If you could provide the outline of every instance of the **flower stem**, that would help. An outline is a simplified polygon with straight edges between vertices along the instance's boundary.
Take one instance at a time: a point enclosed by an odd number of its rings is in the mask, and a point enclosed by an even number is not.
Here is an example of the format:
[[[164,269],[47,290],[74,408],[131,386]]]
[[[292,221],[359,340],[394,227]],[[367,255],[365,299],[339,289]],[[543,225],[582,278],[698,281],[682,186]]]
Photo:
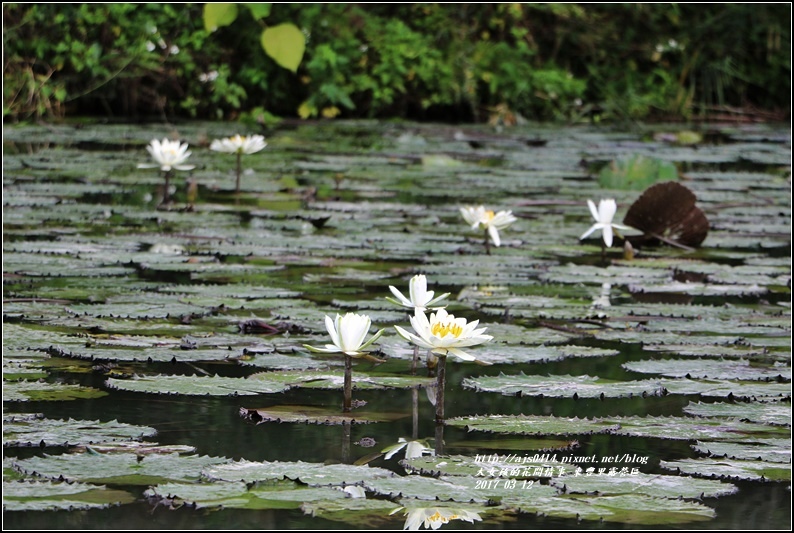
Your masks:
[[[411,367],[411,375],[416,375],[416,371],[418,359],[418,353],[419,347],[416,345],[414,345],[413,352],[413,357]]]
[[[239,196],[240,191],[241,173],[241,156],[242,154],[238,152],[237,154],[236,175],[236,192]]]
[[[484,233],[484,244],[486,251],[486,255],[491,255],[490,241],[489,236],[488,230],[486,229]]]
[[[419,419],[419,411],[418,407],[419,403],[419,390],[416,386],[412,390],[412,437],[414,440],[418,439]]]
[[[436,370],[437,383],[435,413],[435,417],[436,423],[443,423],[444,419],[444,403],[445,371],[446,355],[439,355]]]
[[[169,170],[165,172],[165,186],[162,203],[165,204],[169,203],[170,199],[170,178],[173,170]]]
[[[343,412],[347,413],[351,411],[352,403],[352,357],[346,354],[345,355],[344,386],[344,395]]]

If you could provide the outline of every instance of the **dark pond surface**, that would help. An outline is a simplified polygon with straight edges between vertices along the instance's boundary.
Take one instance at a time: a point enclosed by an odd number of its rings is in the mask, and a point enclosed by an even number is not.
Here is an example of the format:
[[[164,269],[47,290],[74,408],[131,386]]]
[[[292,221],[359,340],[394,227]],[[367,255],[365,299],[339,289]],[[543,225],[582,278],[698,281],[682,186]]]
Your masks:
[[[37,458],[90,451],[57,445],[128,441],[119,436],[97,437],[89,422],[128,424],[157,431],[137,441],[194,448],[181,453],[231,462],[296,463],[327,465],[362,463],[430,483],[436,474],[406,472],[401,453],[387,460],[381,452],[401,439],[433,439],[437,429],[425,382],[415,389],[408,371],[411,349],[390,327],[408,324],[406,312],[384,301],[390,284],[407,293],[409,277],[423,272],[434,290],[451,293],[449,311],[485,325],[495,340],[470,352],[492,366],[447,362],[446,417],[466,422],[444,426],[444,457],[546,453],[585,458],[634,457],[616,464],[639,470],[635,488],[612,489],[607,485],[553,492],[548,478],[517,477],[518,488],[534,480],[537,486],[493,493],[475,488],[486,477],[456,473],[446,476],[470,491],[438,502],[432,489],[406,484],[396,493],[362,477],[368,499],[390,507],[448,506],[480,513],[481,522],[450,521],[444,529],[614,529],[618,528],[783,529],[790,528],[791,251],[790,142],[789,125],[709,125],[699,145],[679,145],[653,136],[683,129],[675,126],[626,131],[581,126],[562,128],[528,126],[498,132],[482,127],[373,122],[289,123],[266,133],[269,147],[243,158],[242,194],[234,195],[233,157],[208,151],[209,140],[238,133],[231,124],[33,126],[4,128],[4,266],[4,528],[11,529],[402,529],[406,516],[346,499],[292,496],[279,504],[197,498],[200,507],[168,508],[186,481],[170,471],[158,482],[86,472],[72,473]],[[699,249],[643,248],[629,261],[618,246],[601,253],[600,232],[580,243],[579,236],[593,223],[586,199],[616,198],[619,220],[643,189],[601,188],[596,175],[611,160],[638,154],[672,162],[710,220],[710,234]],[[340,385],[297,377],[277,392],[246,394],[250,375],[319,369],[342,375],[339,358],[312,358],[301,346],[328,344],[322,318],[347,311],[370,314],[375,328],[388,328],[377,353],[386,363],[355,362],[354,379],[375,379],[384,373],[403,380],[377,389],[356,388],[354,415],[393,414],[391,421],[347,425],[324,423],[342,412]],[[161,206],[163,175],[135,167],[147,161],[146,143],[166,136],[190,142],[196,170],[174,176],[173,204]],[[462,223],[459,206],[478,205],[512,210],[519,220],[500,232],[503,243],[486,256],[481,235]],[[89,508],[92,498],[71,502],[56,480],[97,483],[125,493],[109,508]],[[324,407],[328,412],[309,422],[253,422],[242,417],[240,408],[268,410],[283,406]],[[689,483],[709,478],[724,495],[677,498],[659,487],[673,478]],[[242,329],[241,324],[256,319],[291,331],[273,336]],[[238,379],[207,394],[194,393],[212,376]],[[549,430],[512,426],[521,416],[561,425]],[[602,419],[614,425],[610,432],[593,432],[585,420]],[[187,485],[227,486],[203,472]],[[509,425],[476,432],[477,424],[500,419]],[[33,480],[54,485],[54,495],[30,488]],[[697,443],[732,454],[710,459]],[[178,492],[159,494],[158,483]]]

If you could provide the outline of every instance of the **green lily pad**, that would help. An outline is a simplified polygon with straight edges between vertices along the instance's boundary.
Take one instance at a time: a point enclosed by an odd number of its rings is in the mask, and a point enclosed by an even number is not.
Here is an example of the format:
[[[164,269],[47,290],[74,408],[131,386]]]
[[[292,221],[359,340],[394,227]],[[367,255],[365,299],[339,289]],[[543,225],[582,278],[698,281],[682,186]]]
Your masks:
[[[173,483],[162,483],[145,491],[144,495],[150,498],[154,498],[173,508],[177,508],[186,505],[199,509],[218,508],[243,509],[298,509],[305,502],[347,498],[345,493],[330,487],[311,487],[287,480],[260,483],[230,482],[218,482],[197,484]]]
[[[614,431],[619,429],[619,425],[605,420],[592,420],[585,418],[572,418],[523,415],[492,415],[490,416],[468,416],[452,418],[445,422],[448,426],[464,427],[469,431],[479,431],[509,434],[536,435],[581,435]]]
[[[745,421],[758,423],[791,426],[792,411],[790,404],[776,403],[706,403],[691,403],[684,407],[684,412],[694,416],[707,417],[723,417],[734,418]]]
[[[596,398],[634,396],[647,396],[662,395],[663,391],[659,383],[653,380],[637,381],[617,381],[588,376],[542,376],[526,375],[522,373],[518,375],[503,375],[464,379],[463,384],[464,388],[471,388],[481,392],[498,392],[505,395],[586,398]]]
[[[163,374],[154,376],[135,376],[130,379],[108,378],[105,383],[107,387],[114,389],[155,394],[186,395],[240,396],[264,394],[283,392],[289,389],[290,385],[263,378],[252,379],[224,377],[220,376],[197,376],[167,375]]]
[[[642,373],[659,374],[670,377],[702,378],[751,381],[749,380],[791,379],[791,368],[782,366],[752,365],[749,361],[715,360],[700,359],[694,360],[664,359],[662,360],[644,360],[625,363],[621,365],[628,370]]]
[[[49,383],[45,381],[15,381],[15,382],[3,382],[3,401],[61,401],[98,398],[108,396],[107,392],[89,387],[85,387],[76,385],[57,383]]]
[[[129,492],[90,484],[46,481],[26,481],[3,482],[3,511],[69,511],[105,508],[134,502],[137,498]]]
[[[660,468],[695,476],[709,478],[763,481],[791,481],[791,465],[778,463],[733,459],[719,459],[710,458],[706,459],[686,459],[674,461],[660,461]]]
[[[624,476],[618,475],[568,476],[551,478],[551,485],[560,489],[566,494],[593,494],[604,495],[641,494],[652,497],[678,499],[697,499],[726,496],[737,493],[740,489],[732,484],[709,480],[695,479],[683,476],[678,476],[647,474],[639,472]]]
[[[107,422],[74,420],[53,420],[37,416],[19,415],[5,415],[3,419],[3,447],[17,446],[57,446],[94,445],[107,442],[138,440],[144,437],[153,437],[158,433],[154,428],[127,424],[116,421]]]
[[[530,490],[526,493],[503,501],[503,505],[512,505],[519,508],[521,512],[561,518],[570,518],[636,525],[667,525],[684,524],[711,520],[716,514],[712,508],[699,503],[640,495],[590,496],[547,497],[533,498]]]
[[[391,477],[396,475],[389,470],[375,467],[335,464],[328,465],[298,461],[299,462],[253,462],[244,460],[236,462],[211,466],[203,470],[203,476],[212,481],[245,481],[249,483],[270,480],[277,480],[288,479],[312,486],[343,485],[359,484],[370,480]]]
[[[175,453],[139,455],[135,453],[112,453],[106,454],[86,453],[52,456],[35,457],[14,461],[15,468],[29,475],[35,475],[43,478],[92,483],[139,485],[152,485],[168,482],[180,482],[197,481],[203,469],[210,466],[228,463],[230,459],[194,455],[188,456]]]
[[[791,463],[791,453],[790,440],[782,438],[774,439],[759,439],[759,442],[744,443],[738,442],[725,442],[699,441],[691,447],[699,453],[714,458],[725,457],[731,459],[735,459],[755,461],[763,461],[775,463]]]

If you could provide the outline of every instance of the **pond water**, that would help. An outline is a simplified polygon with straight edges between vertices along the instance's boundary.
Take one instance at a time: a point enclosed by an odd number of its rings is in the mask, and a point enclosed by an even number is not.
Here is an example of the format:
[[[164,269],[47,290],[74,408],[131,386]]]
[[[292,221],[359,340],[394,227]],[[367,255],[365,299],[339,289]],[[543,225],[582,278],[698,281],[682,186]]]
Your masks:
[[[682,126],[659,125],[627,130],[590,126],[553,127],[529,125],[498,131],[486,127],[366,121],[285,123],[265,132],[268,147],[242,158],[241,192],[235,193],[235,157],[209,151],[210,140],[240,133],[232,123],[190,123],[147,125],[81,123],[4,127],[3,188],[3,293],[4,527],[11,529],[402,529],[408,512],[437,507],[456,513],[444,529],[604,529],[625,528],[788,529],[791,525],[791,142],[789,125],[708,125],[694,145]],[[598,180],[605,166],[639,156],[674,165],[680,182],[693,192],[710,225],[707,239],[696,249],[642,246],[629,258],[620,245],[602,250],[600,232],[579,240],[593,222],[586,200],[616,199],[618,222],[646,187]],[[436,294],[449,292],[447,311],[485,326],[493,341],[466,349],[488,366],[448,358],[444,425],[434,421],[434,379],[421,358],[416,377],[410,374],[413,349],[391,326],[409,328],[409,312],[386,301],[391,284],[407,295],[410,278],[423,273]],[[303,346],[330,343],[323,317],[349,312],[368,314],[375,330],[386,328],[373,354],[385,362],[354,361],[354,410],[342,413],[342,357],[310,354]],[[163,174],[136,166],[148,162],[147,142],[165,137],[190,142],[192,170],[171,175],[170,202],[164,203]],[[487,254],[482,233],[463,223],[460,206],[482,205],[517,217]],[[400,439],[417,442],[388,456]]]

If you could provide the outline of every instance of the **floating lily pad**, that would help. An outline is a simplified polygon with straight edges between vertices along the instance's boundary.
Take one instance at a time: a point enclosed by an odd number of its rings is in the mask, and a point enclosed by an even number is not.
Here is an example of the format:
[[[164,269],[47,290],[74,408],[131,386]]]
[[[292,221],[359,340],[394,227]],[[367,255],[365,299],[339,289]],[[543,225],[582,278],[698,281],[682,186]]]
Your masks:
[[[394,476],[393,472],[382,468],[363,466],[336,464],[326,465],[299,461],[295,462],[254,462],[242,461],[208,467],[203,472],[204,477],[212,481],[245,481],[249,483],[270,480],[277,480],[288,479],[312,486],[343,485],[351,485],[375,479],[386,478]]]
[[[542,376],[526,375],[522,373],[518,375],[507,375],[491,376],[476,378],[466,378],[463,383],[464,387],[487,392],[497,392],[506,395],[583,398],[596,398],[634,396],[645,396],[662,395],[663,391],[659,383],[651,380],[639,381],[617,381],[588,376]]]
[[[514,505],[524,512],[552,517],[573,518],[580,520],[590,520],[638,525],[672,525],[706,521],[715,517],[715,510],[702,504],[680,500],[675,500],[664,498],[655,498],[642,495],[590,496],[574,496],[550,498],[546,497],[533,498],[531,490],[503,501],[503,505]]]
[[[595,494],[602,495],[641,494],[658,498],[675,498],[697,499],[726,496],[737,493],[739,488],[731,484],[717,481],[694,479],[688,477],[639,473],[622,476],[618,475],[568,476],[552,478],[550,484],[569,494]]]
[[[174,509],[186,505],[199,509],[214,508],[247,509],[297,509],[305,502],[339,499],[346,499],[346,493],[327,487],[308,487],[302,484],[285,480],[276,482],[272,481],[264,483],[218,482],[204,484],[162,483],[145,491],[144,495],[150,498],[154,498]]]
[[[3,482],[3,511],[65,511],[98,509],[135,502],[136,497],[132,494],[123,490],[109,489],[107,487],[81,483],[55,482],[45,481],[26,481]]]
[[[276,393],[288,390],[290,385],[264,378],[251,379],[216,376],[207,376],[158,375],[154,376],[135,376],[129,379],[109,378],[105,382],[109,388],[114,389],[155,394],[177,394],[198,396],[202,395],[225,396],[241,396]]]
[[[316,517],[337,522],[341,522],[363,528],[371,529],[375,528],[388,529],[393,522],[393,517],[388,516],[395,508],[395,504],[388,500],[365,498],[350,498],[340,499],[331,499],[306,501],[300,506],[304,513]]]
[[[641,373],[658,374],[670,377],[705,378],[716,379],[732,379],[745,381],[778,379],[791,380],[791,368],[781,366],[753,365],[748,361],[714,360],[698,359],[694,360],[668,359],[662,360],[644,360],[625,363],[621,365],[628,370]]]
[[[154,428],[127,424],[116,421],[107,422],[74,420],[54,420],[36,416],[16,415],[5,415],[3,419],[3,446],[59,446],[92,445],[117,441],[126,441],[154,436],[158,433]]]
[[[99,398],[109,395],[107,392],[97,389],[76,385],[57,383],[49,383],[45,381],[16,381],[16,382],[3,382],[3,401],[58,401]]]
[[[194,455],[188,456],[175,453],[139,455],[135,453],[112,453],[106,454],[86,453],[52,456],[34,457],[15,461],[15,468],[29,475],[36,475],[44,478],[91,483],[123,484],[132,485],[152,485],[168,482],[185,482],[198,480],[202,469],[214,465],[229,463],[229,459]]]
[[[699,477],[725,479],[732,479],[762,481],[791,481],[791,465],[778,463],[733,459],[710,459],[686,459],[674,461],[660,461],[660,467],[666,470],[678,472]]]
[[[585,418],[575,418],[553,417],[522,415],[493,415],[489,416],[468,416],[449,419],[445,423],[450,426],[464,427],[470,431],[480,431],[497,433],[531,435],[579,435],[610,432],[619,429],[619,424],[605,420],[592,420]]]
[[[434,477],[443,476],[465,476],[519,479],[538,478],[547,478],[564,473],[566,466],[571,474],[571,465],[564,465],[557,461],[557,454],[551,453],[523,454],[476,454],[472,456],[464,456],[452,455],[440,457],[419,457],[401,460],[401,463],[409,473]]]
[[[789,403],[705,403],[691,403],[684,407],[684,412],[695,416],[706,417],[728,417],[750,422],[769,424],[791,426],[792,411]]]
[[[699,441],[691,447],[699,453],[714,458],[725,457],[731,459],[735,459],[755,461],[763,461],[775,463],[791,463],[791,448],[789,439],[779,438],[775,439],[761,439],[757,442],[745,443],[727,442]]]

